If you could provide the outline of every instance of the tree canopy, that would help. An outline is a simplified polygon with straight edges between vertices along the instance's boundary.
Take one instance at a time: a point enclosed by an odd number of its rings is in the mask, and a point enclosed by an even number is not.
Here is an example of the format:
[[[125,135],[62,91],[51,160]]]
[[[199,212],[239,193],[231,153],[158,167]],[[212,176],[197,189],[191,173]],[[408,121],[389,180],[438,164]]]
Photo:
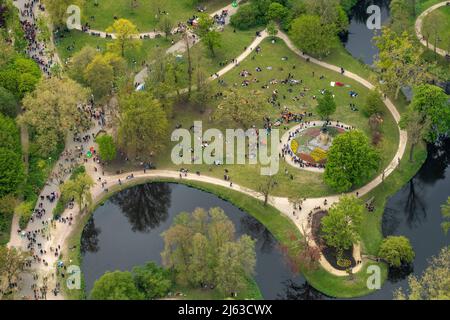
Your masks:
[[[409,239],[403,236],[390,236],[385,238],[380,246],[378,256],[386,261],[390,266],[399,268],[403,264],[408,264],[413,262],[415,255],[412,247],[410,243]]]
[[[413,275],[408,277],[408,283],[409,287],[406,292],[401,289],[394,292],[394,298],[400,300],[450,300],[450,247],[446,247],[442,248],[438,256],[433,257],[429,263],[429,265],[419,278]]]
[[[58,143],[63,142],[68,132],[74,129],[81,130],[89,128],[91,124],[90,118],[84,111],[81,106],[87,101],[89,94],[89,90],[84,88],[73,80],[65,78],[61,79],[55,78],[43,79],[34,91],[23,99],[23,105],[25,112],[20,116],[20,121],[32,127],[36,134],[36,144],[41,155],[46,157],[52,154],[57,148]]]
[[[121,149],[125,151],[131,156],[141,156],[147,159],[151,157],[153,153],[158,153],[163,147],[168,135],[168,121],[167,116],[161,105],[161,103],[148,92],[135,92],[120,98],[120,114],[118,136],[118,143]]]
[[[212,208],[207,212],[203,209],[198,208],[192,213],[180,213],[175,219],[173,224],[163,235],[165,246],[162,256],[164,265],[177,271],[177,280],[181,283],[197,286],[205,284],[217,286],[223,293],[229,294],[243,290],[248,282],[247,278],[253,274],[256,261],[254,247],[254,241],[246,234],[235,241],[235,227],[221,208]]]

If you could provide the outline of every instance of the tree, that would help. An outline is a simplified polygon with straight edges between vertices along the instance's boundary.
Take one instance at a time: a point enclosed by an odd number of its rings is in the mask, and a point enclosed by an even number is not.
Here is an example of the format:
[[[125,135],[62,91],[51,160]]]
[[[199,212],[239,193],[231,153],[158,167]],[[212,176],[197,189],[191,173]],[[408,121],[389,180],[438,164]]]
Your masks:
[[[81,213],[90,205],[92,204],[92,196],[90,190],[93,185],[94,187],[94,182],[90,176],[86,173],[82,173],[77,175],[75,179],[71,179],[65,182],[61,188],[61,193],[63,200],[67,203],[71,198],[75,199]]]
[[[338,203],[333,205],[328,212],[328,214],[322,218],[321,225],[321,231],[323,234],[323,238],[328,246],[336,248],[339,258],[341,257],[344,250],[351,248],[353,244],[360,240],[360,228],[363,217],[364,206],[360,200],[353,196],[342,196]]]
[[[232,26],[241,30],[247,30],[253,27],[255,27],[263,24],[264,22],[258,11],[252,3],[251,4],[243,5],[240,7],[237,13],[231,16],[230,21]]]
[[[25,112],[19,117],[19,123],[31,126],[36,131],[36,142],[40,155],[47,157],[56,150],[58,143],[63,142],[67,134],[73,129],[84,130],[89,128],[91,124],[90,118],[79,106],[86,102],[89,95],[89,91],[71,79],[66,79],[50,78],[41,81],[34,92],[26,96],[23,100],[23,105]]]
[[[111,27],[107,28],[107,33],[114,33],[116,37],[113,43],[108,46],[114,51],[120,52],[121,56],[124,57],[125,55],[125,50],[139,47],[142,44],[136,39],[139,35],[139,33],[136,26],[130,21],[126,19],[117,19]]]
[[[349,24],[348,17],[346,13],[342,7],[339,0],[306,0],[306,13],[314,15],[320,17],[322,24],[332,28],[335,32],[337,34],[346,30]]]
[[[4,148],[0,148],[0,198],[8,194],[16,191],[18,187],[23,181],[25,177],[24,169],[21,157],[21,155],[14,151],[9,149]]]
[[[415,111],[410,107],[409,107],[406,112],[402,115],[401,120],[399,124],[402,129],[406,129],[408,133],[408,137],[411,145],[410,150],[409,157],[409,161],[412,162],[414,161],[414,151],[416,146],[420,142],[424,135],[424,129],[426,125],[423,121],[423,119],[419,112]]]
[[[15,248],[9,248],[5,246],[0,246],[0,297],[4,293],[10,293],[9,291],[11,287],[15,280],[24,269],[26,260],[28,256],[27,254]]]
[[[157,298],[165,297],[168,293],[172,287],[172,282],[170,278],[170,272],[158,266],[153,262],[149,262],[143,266],[134,267],[132,270],[132,273],[136,287],[139,291],[139,292],[143,293],[146,300],[149,300]]]
[[[162,108],[161,104],[158,100],[154,99],[152,95],[146,92],[135,92],[120,99],[120,120],[118,135],[118,143],[121,148],[129,154],[134,157],[138,155],[147,159],[151,157],[153,153],[158,153],[162,148],[167,137],[168,127],[168,122],[166,114]]]
[[[394,292],[394,298],[398,300],[450,300],[450,247],[446,247],[442,248],[439,255],[432,258],[427,267],[420,277],[417,277],[413,275],[408,278],[409,289],[406,293],[401,289]]]
[[[224,98],[217,108],[214,114],[214,118],[224,122],[229,122],[238,124],[242,129],[246,130],[256,123],[261,119],[261,115],[264,111],[268,103],[264,98],[260,92],[256,92],[253,96],[249,97],[243,95],[239,90],[232,89],[225,93],[224,94]]]
[[[84,0],[60,0],[56,1],[52,0],[44,0],[43,2],[52,22],[56,26],[62,26],[66,24],[68,16],[67,10],[70,5],[76,5],[81,8],[84,4]]]
[[[326,90],[323,96],[318,98],[318,101],[317,112],[321,117],[321,118],[327,120],[325,121],[329,121],[329,117],[336,111],[336,103],[334,99],[333,95],[330,91]]]
[[[8,90],[2,87],[0,87],[0,113],[6,116],[8,116],[13,118],[17,115],[18,111],[18,103],[16,99],[12,93]]]
[[[380,95],[377,91],[373,90],[371,91],[370,91],[366,98],[364,106],[364,111],[367,116],[370,117],[373,115],[381,115],[384,107],[384,103]]]
[[[114,72],[113,68],[105,58],[101,55],[98,55],[89,63],[84,71],[84,77],[86,84],[90,87],[95,98],[101,101],[111,92],[114,79]]]
[[[202,37],[202,41],[210,52],[213,58],[214,57],[216,56],[215,49],[221,47],[222,41],[221,43],[222,38],[220,33],[214,30],[211,30]]]
[[[267,206],[269,198],[269,197],[272,192],[277,186],[277,182],[275,178],[275,176],[271,175],[272,176],[267,176],[264,181],[261,182],[258,187],[258,190],[264,198],[264,206]]]
[[[328,55],[336,42],[336,34],[331,25],[322,24],[320,17],[315,15],[303,15],[292,21],[289,35],[296,45],[303,51],[313,55],[324,56]]]
[[[107,272],[103,275],[95,282],[92,290],[90,294],[90,298],[94,300],[143,300],[144,297],[143,294],[138,291],[134,282],[132,274],[129,272],[113,271],[115,272]]]
[[[99,146],[99,152],[100,158],[104,161],[113,161],[116,157],[117,152],[115,144],[113,139],[112,136],[108,135],[104,134],[106,135],[100,135],[102,136],[96,138],[96,142]]]
[[[442,205],[441,208],[441,210],[444,221],[442,224],[442,228],[443,228],[445,233],[447,234],[449,229],[450,229],[450,196],[447,200],[447,203]]]
[[[85,46],[79,51],[74,54],[70,60],[68,67],[68,73],[71,78],[81,84],[85,84],[85,80],[84,76],[86,68],[94,59],[98,54],[98,53],[93,47],[89,46]]]
[[[280,3],[276,2],[272,2],[269,7],[267,13],[266,19],[269,21],[274,21],[279,24],[283,22],[289,15],[289,9],[284,6]]]
[[[426,68],[423,63],[421,57],[423,50],[416,45],[407,32],[398,35],[389,28],[383,27],[381,35],[374,38],[376,45],[379,50],[378,60],[375,61],[375,65],[379,72],[379,81],[383,90],[388,93],[393,94],[397,100],[401,88],[404,86],[413,86],[424,83],[427,78]]]
[[[0,114],[0,148],[4,148],[15,152],[21,154],[21,149],[20,136],[19,129],[13,119],[6,117]]]
[[[379,155],[371,146],[367,138],[364,133],[358,130],[352,130],[336,137],[329,151],[324,175],[324,179],[327,184],[338,192],[344,192],[355,186],[360,184],[371,175],[370,174],[378,168]]]
[[[403,30],[407,30],[410,26],[410,22],[412,18],[416,18],[416,0],[392,0],[390,4],[390,8],[392,19],[392,29],[400,34]]]
[[[278,31],[276,23],[274,21],[270,21],[266,28],[269,35],[273,38],[278,34]]]
[[[415,256],[414,251],[408,238],[401,236],[390,236],[385,238],[380,246],[378,254],[379,257],[384,260],[392,267],[398,268],[403,264],[409,264],[413,262]]]
[[[197,33],[200,38],[210,52],[213,57],[215,57],[215,49],[221,46],[221,34],[214,29],[214,19],[207,14],[201,14],[198,19]]]
[[[236,293],[246,288],[247,280],[253,274],[256,261],[254,246],[255,242],[248,236],[244,235],[236,241],[234,225],[220,208],[212,208],[207,212],[203,209],[198,208],[192,213],[181,213],[176,217],[172,226],[162,234],[165,246],[162,256],[164,265],[176,271],[177,281],[182,284],[189,284],[194,287],[208,285],[217,286],[224,294]]]
[[[445,93],[444,90],[434,85],[424,84],[425,85],[420,85],[414,88],[414,95],[411,104],[412,109],[420,113],[423,120],[419,121],[425,125],[424,139],[428,142],[433,143],[438,140],[442,136],[444,136],[450,133],[450,104],[448,101],[448,97]]]

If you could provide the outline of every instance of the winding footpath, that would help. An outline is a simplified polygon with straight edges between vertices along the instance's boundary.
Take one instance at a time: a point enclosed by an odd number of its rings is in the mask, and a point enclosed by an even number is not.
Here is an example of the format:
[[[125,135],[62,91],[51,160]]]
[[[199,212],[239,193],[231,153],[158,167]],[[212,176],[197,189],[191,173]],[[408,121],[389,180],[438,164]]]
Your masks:
[[[445,50],[440,48],[435,47],[434,45],[428,42],[426,38],[422,33],[423,28],[423,24],[425,17],[429,15],[432,12],[444,6],[450,6],[450,1],[443,1],[432,6],[423,12],[417,19],[415,23],[415,30],[417,38],[420,40],[421,44],[433,51],[444,57],[448,56],[449,53]]]
[[[41,263],[33,263],[31,270],[22,274],[22,279],[19,289],[19,296],[30,299],[33,295],[30,285],[36,282],[32,279],[32,274],[39,274],[39,282],[46,275],[49,279],[48,286],[51,291],[55,286],[57,279],[53,276],[58,258],[48,249],[60,245],[64,254],[75,248],[67,248],[67,239],[81,218],[77,207],[65,210],[62,216],[69,217],[72,213],[74,217],[74,224],[57,223],[49,229],[48,238],[39,236],[38,240],[47,252],[40,257],[48,262],[47,267]],[[220,179],[189,173],[181,178],[178,171],[157,170],[129,172],[119,175],[103,175],[100,165],[91,160],[85,163],[86,171],[96,181],[106,182],[106,188],[110,189],[119,184],[119,178],[124,186],[128,183],[161,179],[175,179],[181,182],[185,180],[205,183],[231,189],[259,200],[264,200],[262,195],[256,191],[236,184],[230,186],[229,182]],[[307,229],[308,213],[315,210],[319,206],[326,209],[339,201],[340,195],[334,195],[326,197],[306,199],[303,203],[301,211],[296,210],[286,197],[269,197],[269,203],[294,223],[302,231],[311,232]],[[383,173],[361,188],[353,192],[363,196],[381,184],[395,169],[404,155],[407,142],[407,133],[399,128],[400,137],[397,151],[392,161]],[[217,73],[219,77],[234,69],[238,64],[248,57],[261,42],[269,36],[265,29],[236,60],[236,63],[229,64]],[[330,70],[340,73],[341,68],[313,58],[300,52],[283,32],[279,32],[277,37],[285,42],[287,46],[301,58]],[[27,242],[18,231],[17,219],[14,219],[9,246],[19,248],[23,250],[27,250]],[[29,224],[26,231],[32,231],[42,228],[42,221],[50,221],[56,202],[50,203],[46,201],[44,206],[46,213],[42,220],[37,219]],[[69,136],[66,143],[66,150],[72,150],[78,147],[82,147],[86,150],[93,146],[94,142],[77,143]],[[370,82],[353,73],[346,71],[343,75],[358,82],[370,90],[376,89]],[[338,276],[348,276],[347,272],[341,271],[332,267],[322,255],[320,262],[322,267],[332,274]],[[95,203],[101,200],[105,194],[105,189],[97,182],[91,191]],[[394,105],[389,99],[385,99],[385,104],[398,124],[400,115]],[[53,191],[58,192],[59,185],[48,183],[41,193],[42,197]],[[364,261],[359,244],[354,246],[354,259]],[[63,299],[62,293],[55,296],[49,292],[47,299]],[[103,129],[97,126],[86,134],[94,135]],[[364,264],[360,263],[351,272],[356,273],[361,270]],[[133,174],[132,180],[126,178]],[[326,198],[327,205],[323,206]],[[69,177],[67,176],[62,180],[64,181]],[[209,79],[215,80],[216,76]],[[289,132],[298,128],[294,127]],[[65,162],[61,157],[60,162]],[[312,239],[311,244],[315,245]],[[286,134],[282,139],[286,139]]]

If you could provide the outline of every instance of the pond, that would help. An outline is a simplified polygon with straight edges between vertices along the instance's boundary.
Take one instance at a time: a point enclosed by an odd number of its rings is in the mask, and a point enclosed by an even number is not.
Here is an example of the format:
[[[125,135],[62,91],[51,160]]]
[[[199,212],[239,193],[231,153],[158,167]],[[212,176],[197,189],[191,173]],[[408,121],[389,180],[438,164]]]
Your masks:
[[[390,0],[360,0],[353,8],[351,12],[348,34],[342,37],[346,50],[354,57],[369,65],[372,65],[374,61],[374,56],[378,55],[378,50],[373,42],[373,38],[379,30],[370,30],[366,24],[369,14],[367,14],[367,8],[371,5],[378,5],[381,10],[381,19],[382,25],[386,24],[389,20],[390,16],[389,7]]]
[[[95,281],[106,271],[123,270],[129,270],[133,267],[151,261],[161,264],[161,258],[160,254],[164,247],[164,242],[160,234],[170,227],[175,216],[182,211],[192,212],[197,207],[208,209],[212,207],[221,207],[236,226],[236,236],[247,234],[256,240],[256,256],[257,260],[255,279],[265,299],[317,299],[323,296],[307,284],[303,277],[292,272],[279,249],[278,243],[269,231],[254,218],[240,210],[236,207],[212,194],[182,185],[167,183],[148,183],[119,192],[95,211],[92,217],[86,225],[82,235],[81,248],[83,257],[82,270],[85,278],[86,292],[90,292]]]
[[[414,249],[416,256],[411,269],[400,272],[391,272],[389,278],[380,291],[368,297],[374,299],[391,299],[393,290],[400,287],[407,288],[407,275],[412,273],[418,276],[423,272],[428,265],[428,260],[434,255],[439,254],[440,249],[450,244],[450,235],[446,236],[441,227],[442,219],[440,206],[445,203],[450,194],[450,138],[437,145],[428,145],[428,157],[425,163],[415,177],[408,182],[400,191],[390,198],[385,209],[382,226],[383,236],[394,235],[403,235],[409,238]]]

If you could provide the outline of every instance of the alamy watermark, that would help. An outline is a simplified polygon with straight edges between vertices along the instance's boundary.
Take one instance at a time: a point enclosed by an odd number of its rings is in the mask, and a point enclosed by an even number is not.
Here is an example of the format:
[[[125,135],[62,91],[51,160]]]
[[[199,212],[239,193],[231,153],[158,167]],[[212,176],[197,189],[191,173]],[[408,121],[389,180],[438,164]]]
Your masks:
[[[203,126],[201,121],[195,121],[192,130],[182,129],[176,129],[171,136],[171,141],[179,143],[172,149],[171,156],[172,162],[177,165],[204,164],[210,165],[233,164],[243,165],[246,164],[255,165],[259,164],[261,166],[260,171],[260,175],[274,175],[278,173],[279,167],[279,155],[280,135],[278,129],[272,129],[270,132],[265,129],[258,129],[252,128],[245,131],[242,129],[226,129],[224,134],[220,129],[209,129],[203,132]]]

